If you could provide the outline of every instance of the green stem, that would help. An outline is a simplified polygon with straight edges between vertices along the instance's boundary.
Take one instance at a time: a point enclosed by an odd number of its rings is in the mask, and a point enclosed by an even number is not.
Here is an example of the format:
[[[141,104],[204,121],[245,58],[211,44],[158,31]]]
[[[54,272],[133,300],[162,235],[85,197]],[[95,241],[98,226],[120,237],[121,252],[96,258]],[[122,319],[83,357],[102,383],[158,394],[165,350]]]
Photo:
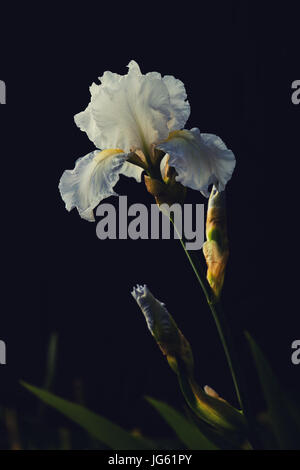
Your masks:
[[[183,240],[179,238],[182,246],[197,278],[202,288],[211,311],[223,346],[232,377],[236,393],[240,406],[249,425],[249,438],[255,449],[261,448],[261,445],[256,435],[256,424],[251,405],[247,397],[245,378],[242,370],[237,352],[235,348],[235,343],[227,320],[221,307],[220,301],[216,300],[200,264],[200,260],[197,259],[198,268],[186,248]]]
[[[196,267],[194,262],[186,247],[181,235],[177,229],[171,214],[168,214],[171,221],[177,234],[181,244],[203,291],[213,316],[225,353],[234,384],[236,393],[241,409],[245,412],[245,402],[242,383],[240,365],[235,351],[232,336],[228,324],[225,320],[221,307],[220,302],[216,300],[214,294],[198,261],[198,268]]]
[[[217,329],[226,357],[232,377],[239,404],[248,422],[249,426],[250,438],[253,444],[256,448],[260,448],[260,444],[256,436],[255,430],[256,425],[254,416],[252,412],[252,408],[247,397],[245,377],[240,364],[239,358],[228,322],[221,307],[220,301],[216,298],[207,280],[199,259],[199,258],[192,257],[186,248],[182,236],[177,229],[173,219],[170,213],[164,215],[168,215],[172,223],[182,246],[206,298],[208,304],[212,313]]]
[[[191,265],[199,283],[200,283],[213,316],[222,343],[233,380],[237,397],[242,411],[245,407],[241,391],[242,387],[238,372],[240,369],[238,360],[236,360],[236,355],[233,346],[232,336],[223,314],[220,303],[214,297],[214,295],[201,269],[197,269],[193,260],[186,248],[183,240],[180,238],[181,244]]]

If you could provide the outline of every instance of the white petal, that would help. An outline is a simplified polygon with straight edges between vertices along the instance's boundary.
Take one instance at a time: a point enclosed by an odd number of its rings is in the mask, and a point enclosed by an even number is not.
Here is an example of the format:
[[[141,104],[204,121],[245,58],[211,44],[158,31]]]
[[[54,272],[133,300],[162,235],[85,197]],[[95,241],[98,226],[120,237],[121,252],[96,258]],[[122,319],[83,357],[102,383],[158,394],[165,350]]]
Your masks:
[[[126,161],[127,155],[120,150],[115,149],[101,151],[97,150],[77,160],[74,169],[65,171],[62,176],[59,185],[59,189],[68,211],[76,207],[81,217],[90,221],[94,221],[93,209],[104,199],[112,195],[117,195],[113,189],[119,179],[119,175],[123,174],[134,177],[140,182],[142,170],[137,167],[132,169],[133,165]]]
[[[91,102],[85,110],[74,117],[76,123],[81,130],[85,131],[98,148],[121,148],[126,152],[137,150],[149,153],[151,145],[166,139],[171,130],[179,129],[183,127],[190,113],[190,108],[186,98],[186,93],[183,83],[171,76],[161,77],[160,73],[154,72],[143,75],[136,61],[131,61],[128,66],[128,74],[123,76],[107,71],[100,77],[101,85],[94,84],[90,87],[91,95]]]
[[[92,108],[90,103],[83,112],[81,112],[74,116],[74,119],[76,124],[81,130],[86,132],[88,136],[89,139],[94,143],[96,147],[101,148],[101,141],[99,133],[99,130],[94,119],[92,115]]]
[[[227,183],[231,178],[235,165],[235,157],[232,151],[228,149],[224,143],[218,136],[210,134],[200,134],[199,129],[194,128],[189,131],[184,130],[171,133],[168,139],[156,147],[169,154],[169,165],[175,168],[178,174],[176,180],[183,185],[202,192],[207,197],[209,196],[208,187],[213,183],[219,191],[223,191]]]
[[[136,61],[132,60],[131,60],[128,65],[129,72],[133,72],[137,75],[142,75],[140,68]]]
[[[176,130],[182,129],[185,125],[190,115],[190,106],[188,101],[186,101],[187,96],[185,88],[183,83],[179,80],[172,76],[164,76],[163,80],[167,87],[169,92],[172,109],[172,118],[169,122],[168,125],[170,132]]]
[[[144,169],[140,167],[129,162],[125,161],[120,173],[127,177],[131,177],[135,179],[137,182],[141,182],[142,180],[142,174],[144,170]]]
[[[186,91],[183,82],[171,75],[167,75],[162,78],[160,73],[156,72],[149,72],[145,76],[162,80],[167,87],[169,93],[171,109],[171,118],[168,123],[169,132],[182,129],[185,125],[190,115],[190,106],[188,101],[186,101],[187,97]]]
[[[101,77],[102,83],[93,93],[89,107],[83,112],[75,116],[75,121],[81,130],[86,131],[90,139],[100,148],[123,148],[127,153],[131,150],[140,149],[149,152],[150,145],[168,137],[168,128],[167,124],[171,117],[169,95],[166,85],[160,80],[142,75],[137,64],[132,61],[129,65],[129,71],[126,77],[107,72]]]

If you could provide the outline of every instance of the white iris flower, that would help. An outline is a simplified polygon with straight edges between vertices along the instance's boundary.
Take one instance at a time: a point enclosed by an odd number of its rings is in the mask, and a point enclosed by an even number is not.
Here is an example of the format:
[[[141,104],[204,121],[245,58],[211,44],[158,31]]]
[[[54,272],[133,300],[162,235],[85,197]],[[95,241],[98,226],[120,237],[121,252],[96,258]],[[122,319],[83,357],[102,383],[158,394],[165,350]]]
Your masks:
[[[77,160],[73,170],[65,170],[59,184],[60,192],[68,211],[76,207],[81,217],[90,221],[94,221],[93,209],[104,199],[115,194],[114,189],[120,174],[135,178],[140,183],[144,169],[151,175],[153,168],[157,179],[157,151],[160,155],[158,172],[163,174],[166,162],[177,171],[176,180],[183,185],[199,191],[208,197],[208,186],[214,184],[220,192],[224,189],[226,184],[231,177],[235,164],[234,154],[229,150],[219,137],[209,134],[200,134],[199,129],[182,130],[190,114],[190,107],[183,82],[171,76],[162,76],[156,72],[142,74],[136,61],[130,61],[127,75],[122,76],[108,71],[100,78],[100,86],[93,83],[90,88],[91,100],[87,108],[75,116],[75,122],[80,129],[85,132],[98,149]]]

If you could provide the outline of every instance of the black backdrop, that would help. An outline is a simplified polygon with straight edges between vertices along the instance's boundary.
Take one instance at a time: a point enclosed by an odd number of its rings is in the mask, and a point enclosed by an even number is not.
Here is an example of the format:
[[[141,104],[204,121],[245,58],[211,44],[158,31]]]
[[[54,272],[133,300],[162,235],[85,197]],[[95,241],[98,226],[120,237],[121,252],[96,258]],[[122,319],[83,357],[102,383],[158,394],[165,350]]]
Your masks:
[[[7,343],[7,365],[0,368],[0,400],[2,405],[16,408],[21,413],[35,410],[36,402],[17,384],[20,378],[37,385],[43,384],[47,343],[50,332],[57,331],[59,336],[58,360],[54,392],[70,399],[74,399],[74,380],[83,380],[86,405],[128,428],[137,427],[151,435],[167,435],[168,430],[142,397],[150,395],[179,407],[183,404],[176,380],[150,335],[142,316],[130,294],[133,284],[147,283],[155,295],[165,303],[194,349],[199,383],[211,385],[230,401],[234,402],[233,387],[212,318],[178,241],[114,241],[100,241],[95,234],[96,226],[80,219],[76,211],[66,212],[57,188],[63,169],[73,168],[75,159],[91,151],[94,146],[73,122],[73,115],[84,109],[89,99],[88,86],[107,70],[126,74],[126,65],[133,58],[139,63],[143,72],[154,71],[179,77],[185,84],[192,110],[187,126],[220,135],[237,156],[237,166],[227,192],[229,228],[231,252],[222,299],[238,341],[242,331],[248,329],[262,346],[282,381],[296,393],[300,393],[299,368],[291,363],[291,342],[299,338],[298,279],[298,140],[300,108],[291,103],[291,82],[300,78],[298,16],[295,4],[289,1],[275,7],[271,2],[216,1],[193,4],[173,4],[165,11],[154,3],[105,6],[99,2],[84,8],[22,7],[6,13],[2,18],[0,76],[7,83],[7,104],[0,109],[2,272],[2,290],[0,337]],[[149,205],[153,202],[143,185],[122,177],[117,188],[120,194],[128,194],[128,203],[141,202]],[[262,406],[251,361],[245,349],[243,360],[259,410]],[[189,190],[188,202],[205,202],[201,195]],[[48,412],[49,426],[62,420],[55,412]]]

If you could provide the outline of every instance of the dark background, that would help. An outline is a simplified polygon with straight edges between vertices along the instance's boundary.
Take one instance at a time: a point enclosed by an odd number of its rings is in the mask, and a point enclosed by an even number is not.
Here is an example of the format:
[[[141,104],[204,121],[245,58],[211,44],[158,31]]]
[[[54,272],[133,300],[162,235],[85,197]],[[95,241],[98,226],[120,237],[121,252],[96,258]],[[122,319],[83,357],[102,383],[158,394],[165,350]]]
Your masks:
[[[1,252],[2,290],[0,337],[7,343],[7,366],[0,366],[0,404],[16,409],[20,415],[35,412],[37,402],[17,384],[20,378],[41,387],[44,379],[47,345],[51,332],[56,331],[59,336],[57,369],[53,390],[61,396],[74,400],[74,383],[82,381],[87,406],[129,429],[138,428],[151,436],[167,436],[171,433],[142,397],[150,395],[181,408],[183,401],[176,379],[148,331],[142,315],[130,294],[133,285],[146,282],[154,294],[164,302],[193,346],[199,383],[210,385],[229,401],[236,404],[230,376],[210,312],[178,241],[98,240],[95,226],[79,218],[77,211],[66,212],[57,187],[62,171],[73,167],[76,159],[95,147],[73,122],[73,115],[85,108],[89,100],[89,85],[106,70],[124,74],[129,61],[135,58],[144,73],[152,71],[173,75],[184,82],[192,111],[186,127],[220,135],[237,157],[236,171],[227,187],[228,217],[231,253],[224,286],[223,303],[243,352],[241,356],[258,411],[263,406],[250,357],[241,340],[243,330],[248,329],[265,351],[281,381],[297,395],[300,391],[299,368],[291,363],[291,342],[300,337],[298,299],[298,246],[299,124],[300,108],[291,103],[291,82],[299,78],[299,13],[294,2],[283,2],[275,7],[272,2],[220,1],[173,4],[163,12],[161,3],[115,4],[110,7],[100,3],[66,9],[41,6],[6,12],[2,18],[0,76],[7,83],[7,105],[0,108],[1,198]],[[143,202],[149,206],[153,201],[143,185],[122,177],[117,188],[119,194],[128,194],[128,203]],[[48,411],[46,419],[50,427],[63,421],[57,413]],[[188,190],[187,202],[204,203],[204,199],[199,193]]]

